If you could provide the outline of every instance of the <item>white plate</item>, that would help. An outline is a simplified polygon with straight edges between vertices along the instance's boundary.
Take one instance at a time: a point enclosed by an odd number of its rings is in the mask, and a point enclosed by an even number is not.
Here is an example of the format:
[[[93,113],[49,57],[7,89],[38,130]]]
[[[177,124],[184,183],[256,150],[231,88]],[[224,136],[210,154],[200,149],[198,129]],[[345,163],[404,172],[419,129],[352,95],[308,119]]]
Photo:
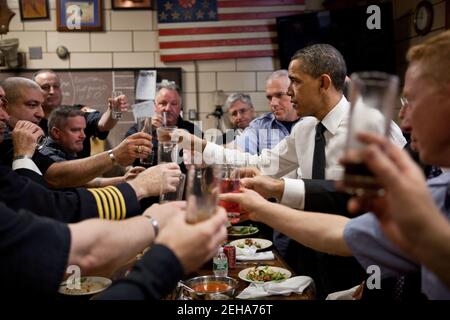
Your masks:
[[[260,283],[273,282],[271,281],[257,281],[251,280],[247,278],[247,275],[250,271],[255,269],[255,267],[251,267],[243,270],[239,272],[238,277],[239,275],[239,278],[245,281],[253,283]],[[257,269],[264,269],[267,267],[273,271],[275,272],[279,272],[285,275],[286,279],[291,277],[292,273],[288,270],[283,268],[272,266],[258,266]]]
[[[91,276],[89,277],[81,277],[80,289],[69,289],[66,281],[62,282],[58,290],[59,293],[65,295],[79,296],[86,295],[92,295],[100,292],[104,290],[111,285],[112,281],[110,279],[102,277]]]
[[[268,248],[272,246],[272,242],[269,240],[258,238],[243,238],[245,239],[240,239],[232,241],[228,244],[237,247],[239,247],[239,245],[244,245],[246,240],[250,240],[255,243],[259,244],[260,247],[257,247],[257,250],[263,250]],[[240,247],[241,249],[244,247]]]
[[[256,227],[254,226],[252,227],[256,229],[254,232],[245,233],[243,234],[237,233],[230,233],[231,230],[233,230],[237,231],[242,229],[243,228],[247,228],[250,226],[232,226],[232,227],[228,229],[228,236],[231,237],[240,237],[240,238],[257,234],[259,231],[260,230]]]

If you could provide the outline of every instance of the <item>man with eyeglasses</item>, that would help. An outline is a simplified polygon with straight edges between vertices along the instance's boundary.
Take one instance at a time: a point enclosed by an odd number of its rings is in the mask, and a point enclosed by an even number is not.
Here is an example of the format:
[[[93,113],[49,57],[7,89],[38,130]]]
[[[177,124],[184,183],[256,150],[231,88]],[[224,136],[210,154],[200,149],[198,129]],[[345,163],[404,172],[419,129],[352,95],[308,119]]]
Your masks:
[[[293,126],[299,120],[299,116],[294,108],[290,98],[287,94],[288,87],[290,82],[287,70],[277,70],[270,75],[266,81],[266,96],[268,100],[271,111],[253,120],[243,133],[236,138],[236,143],[242,150],[251,154],[260,154],[263,149],[271,149],[287,136],[289,135]]]
[[[224,107],[228,115],[232,128],[227,130],[219,139],[223,140],[216,142],[219,144],[226,144],[232,142],[238,136],[248,127],[250,123],[255,117],[255,112],[253,104],[249,95],[240,92],[236,93],[230,94],[225,102]]]
[[[441,174],[443,172],[439,167],[431,165],[425,163],[421,160],[418,152],[417,139],[413,136],[412,131],[411,116],[412,110],[409,102],[406,97],[402,96],[400,98],[401,106],[398,115],[400,122],[400,127],[404,136],[407,140],[407,144],[405,145],[404,149],[411,157],[421,168],[425,176],[429,179],[433,178]]]

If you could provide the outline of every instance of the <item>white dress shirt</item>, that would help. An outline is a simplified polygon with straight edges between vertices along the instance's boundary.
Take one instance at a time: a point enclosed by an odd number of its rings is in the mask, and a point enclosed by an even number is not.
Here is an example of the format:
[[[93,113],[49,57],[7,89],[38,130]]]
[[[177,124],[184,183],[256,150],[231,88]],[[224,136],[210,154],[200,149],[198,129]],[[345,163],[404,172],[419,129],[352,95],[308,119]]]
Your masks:
[[[23,159],[18,159],[13,161],[12,164],[12,168],[13,170],[22,169],[28,169],[33,171],[39,174],[40,175],[42,175],[41,171],[39,169],[36,165],[31,158],[21,158]]]
[[[227,163],[235,161],[245,161],[249,164],[256,164],[264,175],[268,175],[278,178],[282,177],[293,170],[297,170],[297,179],[284,178],[285,184],[281,203],[290,207],[304,209],[305,188],[304,183],[301,179],[312,179],[312,166],[315,141],[315,128],[319,120],[314,117],[305,117],[292,128],[291,134],[284,139],[272,149],[264,149],[259,156],[246,154],[236,150],[226,149],[215,144],[207,143],[203,155],[206,163],[220,163],[224,158]],[[344,152],[347,135],[348,119],[350,104],[343,95],[338,104],[323,118],[322,123],[327,130],[323,133],[326,141],[325,154],[326,158],[325,179],[330,180],[342,180],[344,169],[339,160]],[[402,148],[406,143],[399,127],[392,121],[390,133],[390,139]],[[384,129],[380,127],[380,134]]]

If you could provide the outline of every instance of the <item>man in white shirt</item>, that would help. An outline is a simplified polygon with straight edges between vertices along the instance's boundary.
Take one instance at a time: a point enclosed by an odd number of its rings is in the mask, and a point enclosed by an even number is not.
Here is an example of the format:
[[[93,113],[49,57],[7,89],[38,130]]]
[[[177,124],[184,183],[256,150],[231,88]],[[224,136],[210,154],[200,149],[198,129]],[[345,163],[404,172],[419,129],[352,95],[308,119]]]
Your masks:
[[[315,142],[316,126],[320,121],[325,128],[324,136],[326,141],[325,154],[325,180],[337,180],[341,178],[344,170],[339,160],[344,150],[348,123],[349,103],[343,95],[344,84],[347,72],[345,62],[341,54],[331,46],[323,43],[300,49],[292,59],[289,68],[289,77],[291,81],[288,92],[299,116],[304,118],[292,128],[291,134],[281,141],[272,149],[264,149],[260,155],[252,155],[232,149],[225,149],[221,146],[207,142],[187,133],[179,131],[175,134],[183,137],[181,144],[186,149],[203,150],[203,160],[207,163],[217,163],[224,160],[228,162],[244,159],[248,164],[255,164],[261,171],[262,175],[277,178],[282,177],[293,170],[297,170],[297,179],[271,179],[267,177],[258,177],[254,179],[253,184],[245,186],[254,189],[267,198],[274,197],[281,203],[294,208],[308,210],[308,200],[305,196],[310,188],[314,191],[317,185],[323,185],[323,179],[312,179],[313,157]],[[392,122],[391,131],[391,141],[402,147],[406,142],[398,126]]]
[[[263,175],[274,177],[257,176],[247,181],[246,187],[254,189],[266,198],[274,197],[281,203],[293,208],[343,214],[346,210],[347,196],[336,194],[334,188],[334,181],[326,181],[340,179],[344,169],[339,160],[343,153],[347,134],[349,107],[349,103],[343,95],[343,90],[347,71],[344,59],[337,49],[327,44],[317,44],[299,50],[293,57],[288,70],[291,83],[288,91],[298,115],[304,118],[294,126],[290,135],[280,142],[272,149],[264,149],[260,155],[251,155],[218,146],[182,132],[176,132],[183,137],[181,144],[186,149],[203,150],[203,160],[207,163],[216,163],[224,160],[228,162],[245,159],[249,164],[255,164]],[[293,260],[287,259],[291,266],[299,273],[313,272],[319,292],[319,297],[327,293],[344,289],[356,284],[361,278],[361,270],[356,268],[356,263],[353,259],[345,262],[341,259],[329,256],[317,258],[316,265],[312,264],[302,265],[306,259],[302,259],[300,250],[305,249],[292,248],[288,254]],[[316,128],[319,123],[325,128],[323,135],[325,140],[324,163],[321,176],[317,178],[313,174],[313,158],[316,141]],[[399,128],[393,122],[391,130],[391,139],[402,147],[406,142]],[[298,179],[273,179],[282,177],[293,170],[297,170]]]

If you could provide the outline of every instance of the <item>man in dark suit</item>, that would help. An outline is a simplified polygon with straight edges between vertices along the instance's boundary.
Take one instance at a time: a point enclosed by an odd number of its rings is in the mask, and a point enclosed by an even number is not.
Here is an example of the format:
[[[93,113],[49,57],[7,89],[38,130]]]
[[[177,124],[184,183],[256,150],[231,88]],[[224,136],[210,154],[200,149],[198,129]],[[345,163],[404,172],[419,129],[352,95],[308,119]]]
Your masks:
[[[62,191],[54,191],[47,189],[38,169],[31,158],[26,157],[13,161],[14,171],[8,166],[0,166],[0,199],[11,208],[34,210],[46,216],[65,222],[74,222],[96,217],[114,220],[120,220],[140,214],[138,199],[152,195],[159,194],[159,168],[153,168],[133,181],[105,188],[90,189],[80,188]],[[23,127],[19,124],[14,131],[14,149],[15,153],[21,153],[30,148],[34,152],[35,142],[41,131],[35,124],[23,122]],[[3,135],[9,116],[5,109],[7,102],[3,88],[0,86],[0,149],[3,144]],[[180,174],[176,165],[172,164],[165,167],[170,166],[174,174]],[[153,191],[149,186],[154,185]]]

